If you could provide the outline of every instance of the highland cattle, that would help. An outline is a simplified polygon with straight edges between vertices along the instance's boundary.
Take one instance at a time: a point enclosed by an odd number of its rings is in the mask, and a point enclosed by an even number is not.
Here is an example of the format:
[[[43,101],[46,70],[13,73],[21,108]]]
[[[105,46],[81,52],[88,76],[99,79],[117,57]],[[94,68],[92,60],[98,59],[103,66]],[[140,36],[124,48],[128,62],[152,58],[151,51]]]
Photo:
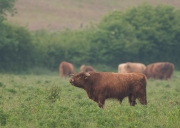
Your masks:
[[[136,63],[129,62],[125,63],[119,64],[118,69],[118,73],[133,73],[131,72],[139,73],[143,73],[146,68],[146,66],[145,65],[141,63]]]
[[[167,80],[172,78],[174,69],[174,64],[169,62],[156,62],[158,63],[154,63],[147,65],[146,70],[145,69],[144,73],[148,79],[150,78],[163,80]]]
[[[136,98],[137,99],[139,100],[141,104],[145,105],[147,104],[146,95],[146,83],[147,83],[145,74],[139,73],[119,73],[101,72],[82,72],[74,74],[74,75],[70,80],[71,85],[84,89],[87,93],[88,97],[96,102],[100,108],[103,108],[106,99],[111,98],[115,98],[119,100],[120,102],[121,103],[124,98],[127,97],[131,106],[135,106],[136,102]]]
[[[68,62],[67,62],[64,61],[60,63],[59,68],[60,77],[69,77],[71,73],[72,75],[74,72],[74,68],[73,64],[72,64]]]

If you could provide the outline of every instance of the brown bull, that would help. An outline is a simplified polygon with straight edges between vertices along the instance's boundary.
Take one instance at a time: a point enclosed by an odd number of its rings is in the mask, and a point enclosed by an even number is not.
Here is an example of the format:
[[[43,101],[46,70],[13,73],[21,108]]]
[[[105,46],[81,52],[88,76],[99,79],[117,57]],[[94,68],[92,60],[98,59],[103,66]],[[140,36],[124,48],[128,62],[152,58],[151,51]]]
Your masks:
[[[148,79],[151,78],[164,80],[168,80],[168,79],[172,78],[173,73],[174,69],[174,64],[173,64],[169,62],[157,62],[159,63],[154,63],[150,64],[147,66],[145,71],[144,72],[144,73],[147,77]]]
[[[146,68],[146,66],[145,65],[141,63],[137,63],[127,62],[128,63],[119,64],[118,69],[118,73],[133,73],[131,72],[139,73],[143,73]]]
[[[134,107],[136,103],[136,99],[139,99],[140,103],[144,105],[148,104],[147,103],[146,96],[146,83],[147,83],[145,74],[139,73],[122,73],[124,74],[118,73],[98,72],[81,72],[76,74],[70,79],[70,83],[75,86],[84,89],[87,93],[88,97],[98,103],[99,107],[102,108],[103,108],[104,104],[106,99],[111,98],[115,98],[119,100],[120,102],[121,103],[124,98],[127,97],[128,97],[130,105]]]
[[[66,61],[62,62],[61,62],[59,66],[59,69],[60,77],[68,77],[69,75],[74,73],[74,68],[73,64],[72,64],[68,62],[64,62]]]
[[[81,71],[84,72],[96,71],[92,66],[88,66],[82,65],[80,68]]]

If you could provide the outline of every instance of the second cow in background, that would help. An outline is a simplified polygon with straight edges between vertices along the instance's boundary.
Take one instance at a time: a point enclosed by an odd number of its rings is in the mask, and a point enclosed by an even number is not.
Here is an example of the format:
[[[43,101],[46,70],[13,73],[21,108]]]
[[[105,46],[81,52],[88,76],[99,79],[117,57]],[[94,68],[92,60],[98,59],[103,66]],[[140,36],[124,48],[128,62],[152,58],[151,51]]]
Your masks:
[[[119,64],[118,69],[118,73],[133,73],[131,72],[139,73],[143,73],[146,68],[146,66],[144,64],[140,63],[134,63],[129,62],[125,63]]]

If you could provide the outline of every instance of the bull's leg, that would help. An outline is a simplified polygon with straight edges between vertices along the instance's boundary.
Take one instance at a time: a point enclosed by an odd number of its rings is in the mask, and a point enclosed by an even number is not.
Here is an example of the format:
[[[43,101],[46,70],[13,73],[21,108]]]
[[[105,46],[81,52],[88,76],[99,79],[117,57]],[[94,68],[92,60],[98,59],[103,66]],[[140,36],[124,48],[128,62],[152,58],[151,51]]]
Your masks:
[[[138,94],[138,99],[141,104],[146,105],[147,104],[146,95],[146,90],[142,90],[141,93]]]
[[[132,99],[131,101],[132,96],[131,92],[128,97],[129,102],[131,105]]]
[[[88,97],[94,101],[98,103],[98,97],[93,96],[89,94],[88,93]]]
[[[99,107],[102,108],[103,108],[105,102],[105,98],[103,96],[99,96],[98,98],[98,102],[97,102]]]
[[[147,104],[146,96],[143,96],[139,98],[140,103],[144,105],[148,105]]]
[[[131,106],[135,106],[137,104],[136,101],[132,101],[130,104]]]
[[[118,99],[120,104],[122,103],[123,98],[120,98]]]
[[[136,96],[132,95],[131,96],[129,101],[131,106],[135,106],[137,104],[136,101]]]

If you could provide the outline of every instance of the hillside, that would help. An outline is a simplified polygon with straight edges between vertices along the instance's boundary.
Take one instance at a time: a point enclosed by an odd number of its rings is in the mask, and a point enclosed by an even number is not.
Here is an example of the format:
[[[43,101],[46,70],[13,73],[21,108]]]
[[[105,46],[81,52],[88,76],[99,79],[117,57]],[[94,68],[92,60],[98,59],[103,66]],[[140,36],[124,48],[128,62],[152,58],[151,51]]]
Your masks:
[[[147,2],[154,5],[161,4],[167,4],[172,5],[176,7],[180,7],[180,1],[178,0],[125,0],[127,1],[121,0],[110,0],[112,1],[104,0],[87,0],[89,1],[83,0],[37,0],[39,1],[33,0],[17,0],[17,1],[15,5],[18,13],[14,15],[16,16],[10,17],[9,15],[8,20],[11,22],[20,25],[25,26],[31,30],[45,29],[52,30],[61,30],[65,28],[76,29],[80,27],[84,27],[86,26],[91,22],[96,22],[106,13],[110,11],[112,11],[116,9],[120,9],[123,10],[131,6],[135,6],[143,2]]]

